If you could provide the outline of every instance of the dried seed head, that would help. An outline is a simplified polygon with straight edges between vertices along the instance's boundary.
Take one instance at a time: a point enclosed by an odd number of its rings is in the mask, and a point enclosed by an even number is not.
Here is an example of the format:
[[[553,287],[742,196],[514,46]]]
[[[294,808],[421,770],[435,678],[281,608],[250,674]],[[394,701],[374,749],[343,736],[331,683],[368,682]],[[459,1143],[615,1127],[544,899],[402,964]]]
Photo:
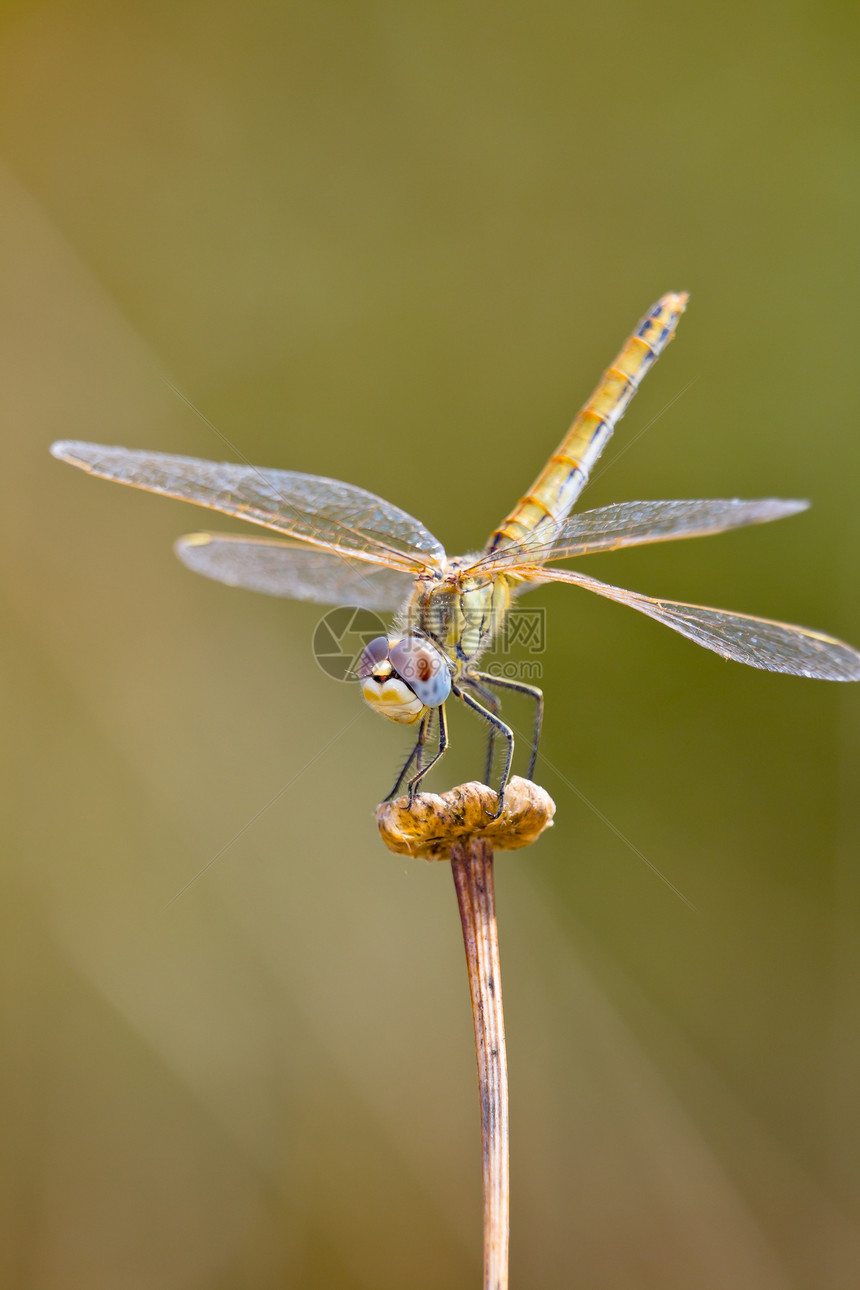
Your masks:
[[[448,860],[452,844],[467,843],[474,838],[486,839],[495,850],[514,850],[530,845],[553,821],[556,806],[544,789],[528,780],[516,776],[511,778],[505,790],[504,809],[497,819],[489,818],[498,808],[498,795],[483,783],[469,782],[440,795],[425,793],[417,794],[410,810],[405,796],[377,807],[377,820],[381,836],[387,847],[393,852],[431,860]]]

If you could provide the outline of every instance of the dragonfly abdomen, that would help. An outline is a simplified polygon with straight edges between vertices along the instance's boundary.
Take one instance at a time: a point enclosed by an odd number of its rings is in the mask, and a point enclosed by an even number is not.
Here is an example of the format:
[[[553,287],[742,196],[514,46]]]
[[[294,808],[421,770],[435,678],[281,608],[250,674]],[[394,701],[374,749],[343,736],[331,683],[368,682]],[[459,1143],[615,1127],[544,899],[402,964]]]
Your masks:
[[[664,295],[642,320],[616,357],[532,487],[492,535],[486,549],[491,552],[532,537],[537,544],[549,538],[557,525],[566,518],[589,478],[590,472],[628,406],[641,380],[671,340],[688,298],[687,293],[669,293]]]

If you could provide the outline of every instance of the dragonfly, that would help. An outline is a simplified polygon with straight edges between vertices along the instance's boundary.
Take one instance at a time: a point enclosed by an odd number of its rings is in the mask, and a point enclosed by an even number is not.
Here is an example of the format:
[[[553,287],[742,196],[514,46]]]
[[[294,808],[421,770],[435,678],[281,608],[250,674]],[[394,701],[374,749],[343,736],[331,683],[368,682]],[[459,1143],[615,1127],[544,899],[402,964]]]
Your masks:
[[[570,515],[577,499],[643,378],[673,338],[689,294],[672,292],[661,297],[631,334],[538,477],[478,553],[452,558],[423,524],[393,504],[355,485],[316,475],[66,440],[52,445],[52,455],[95,476],[195,504],[246,521],[281,536],[249,536],[203,532],[180,537],[175,550],[188,569],[229,585],[317,603],[397,613],[390,631],[366,642],[356,672],[369,707],[396,723],[417,728],[414,745],[386,801],[406,790],[408,804],[449,745],[446,702],[454,696],[486,723],[488,738],[486,779],[489,785],[498,740],[505,749],[496,791],[500,815],[514,754],[514,732],[501,716],[501,691],[525,694],[535,707],[528,776],[534,775],[545,705],[538,687],[478,669],[478,662],[498,637],[514,599],[552,582],[578,586],[644,614],[718,655],[759,669],[833,681],[860,681],[860,652],[836,638],[805,627],[701,605],[651,597],[603,582],[575,569],[555,567],[557,562],[597,552],[710,534],[787,517],[807,508],[807,501],[774,499],[664,500],[623,502]]]

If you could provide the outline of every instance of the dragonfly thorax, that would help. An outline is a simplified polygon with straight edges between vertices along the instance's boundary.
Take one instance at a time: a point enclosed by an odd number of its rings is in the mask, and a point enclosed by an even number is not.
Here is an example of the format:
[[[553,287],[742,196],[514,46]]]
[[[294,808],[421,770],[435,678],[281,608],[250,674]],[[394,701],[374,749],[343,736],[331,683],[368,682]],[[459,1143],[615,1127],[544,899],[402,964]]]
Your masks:
[[[513,581],[502,574],[476,576],[460,569],[462,564],[467,568],[475,563],[473,557],[462,559],[449,561],[443,578],[433,581],[416,580],[412,594],[402,617],[402,626],[409,632],[415,632],[430,639],[448,659],[456,677],[485,651],[499,632],[511,601]]]

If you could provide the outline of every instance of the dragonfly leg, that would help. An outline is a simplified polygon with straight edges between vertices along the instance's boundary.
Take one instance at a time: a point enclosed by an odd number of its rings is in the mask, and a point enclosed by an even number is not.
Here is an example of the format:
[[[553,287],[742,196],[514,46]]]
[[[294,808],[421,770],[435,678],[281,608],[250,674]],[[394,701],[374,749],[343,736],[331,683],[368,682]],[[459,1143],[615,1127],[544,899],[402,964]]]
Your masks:
[[[506,741],[507,745],[504,768],[502,774],[498,791],[499,806],[497,811],[489,817],[493,819],[500,817],[503,808],[505,788],[509,777],[514,748],[514,736],[510,728],[497,716],[482,705],[467,692],[452,684],[452,692],[494,728]]]
[[[497,718],[500,713],[501,703],[498,697],[487,688],[474,678],[476,674],[466,674],[461,679],[462,683],[467,685],[482,698],[485,704]],[[495,727],[491,726],[489,731],[485,779],[485,783],[489,784],[491,775],[495,748],[496,732]]]
[[[426,745],[426,737],[418,740],[415,750],[415,766],[416,772],[421,773]],[[430,727],[431,714],[427,714],[425,733],[429,733]]]
[[[422,768],[419,761],[419,768],[408,782],[408,807],[412,806],[417,786],[444,754],[448,745],[447,721],[444,704],[435,709],[438,714],[439,736],[439,743],[437,751],[427,764]],[[432,710],[425,719],[428,726],[432,716]]]
[[[418,768],[420,773],[423,751],[430,720],[432,713],[428,712],[422,719],[419,729],[417,740],[396,780],[392,789],[383,800],[390,801],[396,797],[413,763],[417,758]]]
[[[534,686],[481,672],[475,672],[473,675],[478,677],[484,685],[490,685],[527,695],[536,703],[535,720],[527,778],[532,781],[537,757],[542,726],[544,707],[544,698],[542,690]]]

